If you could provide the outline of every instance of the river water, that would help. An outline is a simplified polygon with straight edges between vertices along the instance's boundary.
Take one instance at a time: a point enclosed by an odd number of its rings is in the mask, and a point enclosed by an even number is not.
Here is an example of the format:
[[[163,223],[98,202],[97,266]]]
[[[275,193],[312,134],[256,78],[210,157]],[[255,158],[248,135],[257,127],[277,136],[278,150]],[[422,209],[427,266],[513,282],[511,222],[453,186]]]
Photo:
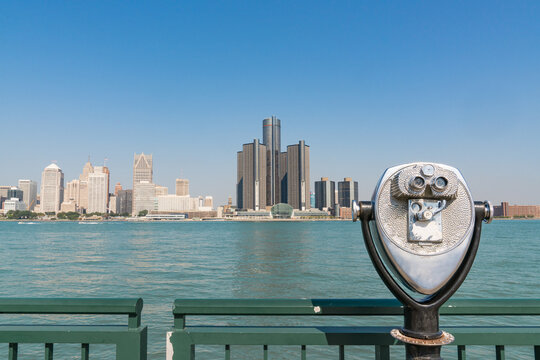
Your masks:
[[[89,224],[70,222],[23,224],[12,222],[0,222],[0,255],[1,297],[140,297],[144,298],[143,323],[149,327],[148,347],[149,359],[165,359],[165,333],[172,325],[172,305],[175,298],[388,298],[393,297],[378,277],[365,251],[359,224],[350,222],[190,222],[144,223],[108,222]],[[475,264],[455,298],[540,298],[540,220],[498,221],[484,226],[482,240]],[[14,318],[3,315],[2,322],[37,322],[46,323],[84,321],[92,323],[111,321],[103,318],[34,317]],[[308,347],[308,359],[337,358],[337,348]],[[79,346],[59,345],[55,347],[55,358],[75,359],[80,356]],[[299,358],[299,348],[274,349],[270,348],[271,359]],[[238,349],[232,348],[234,359],[249,359],[262,358],[260,349]],[[103,345],[91,346],[91,357],[97,359],[112,359],[113,348]],[[198,359],[224,358],[222,348],[202,347],[197,351]],[[347,351],[347,359],[373,358],[373,350],[351,346]],[[532,349],[509,347],[506,356],[510,359],[532,359]],[[35,359],[42,347],[20,345],[20,359]],[[472,348],[469,357],[494,355],[494,349]],[[443,319],[441,324],[467,324],[468,319]],[[329,319],[340,324],[352,324],[359,319]],[[455,348],[449,347],[444,353],[447,359],[455,358]],[[401,319],[382,319],[384,324],[401,325]],[[517,321],[538,324],[538,319],[526,318]],[[401,350],[392,349],[392,357],[401,358]],[[304,318],[287,320],[294,324],[303,324]],[[125,318],[116,318],[114,323],[128,323]],[[229,322],[218,319],[219,323],[243,323],[233,319]],[[7,353],[7,345],[0,348],[0,355]],[[280,319],[276,323],[287,324]]]

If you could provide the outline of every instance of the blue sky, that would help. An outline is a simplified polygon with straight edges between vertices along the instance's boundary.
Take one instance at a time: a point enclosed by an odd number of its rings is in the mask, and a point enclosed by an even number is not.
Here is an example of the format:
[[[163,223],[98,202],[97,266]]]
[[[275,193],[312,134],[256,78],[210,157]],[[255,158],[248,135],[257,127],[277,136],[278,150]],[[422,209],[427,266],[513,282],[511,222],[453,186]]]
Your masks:
[[[399,163],[424,160],[450,164],[461,169],[476,199],[540,205],[540,14],[539,2],[466,1],[438,2],[341,1],[193,2],[5,1],[0,3],[0,119],[2,139],[0,185],[16,184],[18,178],[40,179],[42,169],[55,159],[65,172],[66,182],[78,176],[88,156],[99,166],[108,157],[112,181],[131,187],[133,152],[153,153],[155,182],[173,189],[176,176],[190,178],[192,195],[212,194],[218,204],[235,195],[236,155],[242,144],[262,136],[262,119],[274,114],[282,120],[282,145],[304,139],[311,148],[311,180],[324,176],[337,180],[349,175],[359,181],[361,198],[368,199],[383,169]]]

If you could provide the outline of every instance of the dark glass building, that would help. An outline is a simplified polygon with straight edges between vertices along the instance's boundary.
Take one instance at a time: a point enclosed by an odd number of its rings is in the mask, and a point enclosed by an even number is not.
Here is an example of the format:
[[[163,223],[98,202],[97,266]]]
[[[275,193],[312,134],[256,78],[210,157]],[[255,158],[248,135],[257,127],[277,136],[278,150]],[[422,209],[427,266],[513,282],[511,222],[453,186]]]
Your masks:
[[[310,167],[309,146],[305,145],[305,141],[301,140],[298,144],[287,146],[287,203],[293,207],[294,209],[305,210],[310,208]]]
[[[263,143],[266,147],[266,204],[270,206],[281,202],[280,163],[281,155],[281,121],[274,116],[263,120]]]
[[[133,191],[134,190],[127,190],[119,190],[117,195],[116,202],[117,200],[116,209],[116,213],[119,214],[126,214],[124,213],[132,214]]]
[[[335,182],[330,180],[326,177],[322,177],[320,181],[315,181],[315,207],[320,210],[334,208],[335,206]]]
[[[338,182],[338,202],[341,207],[345,207],[350,208],[352,205],[352,201],[354,200],[358,201],[358,182],[354,181],[350,178],[346,177],[343,181]]]
[[[258,210],[265,209],[267,205],[266,189],[267,181],[266,173],[267,167],[267,157],[266,146],[259,143],[259,139],[255,139],[253,143],[243,144],[243,150],[237,153],[237,209],[247,209]]]

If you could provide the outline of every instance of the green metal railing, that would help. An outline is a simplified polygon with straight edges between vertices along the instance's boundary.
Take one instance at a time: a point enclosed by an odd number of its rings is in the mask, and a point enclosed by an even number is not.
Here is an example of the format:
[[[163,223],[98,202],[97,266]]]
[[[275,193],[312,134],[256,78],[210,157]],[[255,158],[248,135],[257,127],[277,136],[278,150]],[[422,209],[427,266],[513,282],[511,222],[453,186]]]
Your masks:
[[[224,359],[230,359],[231,346],[240,345],[261,345],[262,358],[268,359],[268,347],[275,345],[298,345],[301,359],[305,360],[307,356],[306,348],[310,345],[334,345],[339,347],[339,359],[345,359],[345,345],[368,345],[375,346],[375,359],[390,359],[390,349],[392,345],[404,345],[389,334],[392,327],[384,326],[195,326],[187,326],[186,321],[188,316],[281,316],[379,316],[403,315],[403,307],[397,300],[389,299],[331,300],[304,299],[299,300],[175,300],[173,309],[174,319],[174,328],[170,336],[173,351],[172,360],[193,360],[195,356],[195,345],[224,345]],[[442,321],[442,328],[455,336],[455,342],[451,346],[457,346],[457,358],[461,360],[466,358],[466,347],[470,345],[490,345],[495,347],[496,358],[501,360],[505,358],[505,345],[530,346],[535,359],[540,360],[540,326],[445,326]],[[441,316],[491,316],[540,315],[540,300],[449,300],[440,310]]]
[[[0,325],[0,343],[9,343],[9,349],[8,359],[17,360],[20,344],[39,343],[44,344],[44,355],[46,360],[53,360],[54,344],[62,343],[81,344],[81,359],[89,360],[91,344],[111,344],[116,345],[116,360],[145,360],[147,356],[147,327],[141,327],[141,313],[143,305],[142,299],[37,299],[26,298],[12,299],[0,299],[0,314],[21,314],[90,315],[127,315],[128,319],[127,325]]]

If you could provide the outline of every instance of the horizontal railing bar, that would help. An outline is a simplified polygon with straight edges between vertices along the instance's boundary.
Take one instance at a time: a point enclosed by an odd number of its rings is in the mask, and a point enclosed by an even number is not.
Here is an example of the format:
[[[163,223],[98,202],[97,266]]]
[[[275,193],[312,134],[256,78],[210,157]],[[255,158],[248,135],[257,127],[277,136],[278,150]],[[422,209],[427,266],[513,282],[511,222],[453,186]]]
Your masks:
[[[86,298],[82,299],[76,298],[0,298],[0,314],[90,314],[94,315],[105,314],[115,314],[119,315],[126,314],[135,314],[140,315],[143,307],[143,302],[142,298],[114,299]]]
[[[307,327],[263,327],[215,326],[211,327],[205,326],[193,326],[177,332],[184,333],[194,345],[257,345],[261,344],[274,345],[395,345],[402,344],[389,334],[392,327],[382,326],[350,327],[346,326],[340,327],[321,326]],[[506,326],[468,327],[448,326],[443,329],[454,335],[455,340],[451,345],[493,345],[498,344],[527,346],[531,345],[536,346],[540,345],[540,326],[520,327]],[[175,335],[170,339],[174,339]]]
[[[235,315],[250,316],[271,315],[275,316],[298,315],[349,315],[370,316],[403,315],[403,305],[394,299],[176,299],[174,305],[173,312],[174,316],[191,315]],[[440,308],[440,315],[540,315],[540,299],[455,299],[449,301]]]

